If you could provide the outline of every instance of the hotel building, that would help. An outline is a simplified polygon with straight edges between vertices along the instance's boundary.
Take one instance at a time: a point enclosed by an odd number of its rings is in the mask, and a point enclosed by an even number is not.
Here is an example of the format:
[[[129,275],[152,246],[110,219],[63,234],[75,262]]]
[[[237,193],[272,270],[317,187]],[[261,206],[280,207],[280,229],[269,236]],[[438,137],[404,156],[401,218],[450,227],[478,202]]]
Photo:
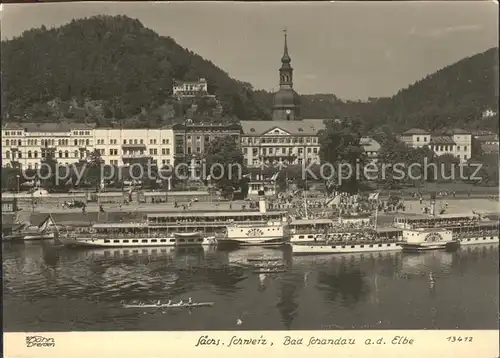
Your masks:
[[[413,128],[402,133],[399,138],[403,142],[411,148],[417,148],[427,146],[438,155],[450,154],[458,158],[460,161],[465,162],[471,158],[472,133],[462,129],[452,129],[447,131],[442,134],[432,134],[424,130],[416,128]]]
[[[206,78],[201,78],[197,81],[190,82],[182,81],[175,81],[173,87],[173,97],[180,99],[181,98],[208,97],[214,98],[216,96],[208,94],[208,84]]]
[[[286,165],[319,163],[319,153],[320,147],[319,143],[318,132],[325,127],[322,119],[308,119],[299,121],[241,121],[242,131],[241,142],[245,163],[248,167],[257,166],[264,164],[273,164],[282,163]]]
[[[2,129],[2,166],[6,167],[18,165],[23,169],[36,169],[39,167],[41,160],[51,154],[62,164],[71,164],[87,157],[87,151],[93,148],[94,144],[94,134],[95,126],[91,125],[74,123],[44,123],[40,124],[30,123],[5,123]]]
[[[98,151],[105,163],[120,166],[125,166],[142,161],[155,163],[159,166],[173,165],[174,151],[174,137],[172,127],[165,127],[158,129],[125,129],[99,128],[95,130],[95,150]]]
[[[121,166],[126,166],[137,160],[150,160],[159,165],[173,164],[174,152],[174,138],[172,128],[150,129],[125,129],[97,128],[93,125],[73,123],[45,123],[41,124],[27,123],[6,123],[2,129],[2,167],[20,165],[24,169],[37,169],[42,159],[51,153],[59,164],[66,165],[86,159],[91,152],[98,151],[105,164],[111,164]]]
[[[189,162],[193,165],[198,166],[202,164],[202,159],[210,144],[210,142],[219,137],[231,136],[238,144],[240,141],[241,125],[233,123],[228,124],[220,123],[194,123],[190,120],[185,120],[184,122],[173,126],[173,130],[175,154],[174,153],[176,162]]]

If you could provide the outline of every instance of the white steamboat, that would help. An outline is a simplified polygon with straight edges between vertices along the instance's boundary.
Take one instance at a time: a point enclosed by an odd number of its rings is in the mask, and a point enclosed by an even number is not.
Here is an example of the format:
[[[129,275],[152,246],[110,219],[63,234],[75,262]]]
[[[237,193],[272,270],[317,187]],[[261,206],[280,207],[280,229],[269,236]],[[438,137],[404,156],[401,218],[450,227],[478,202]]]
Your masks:
[[[417,251],[440,250],[453,250],[458,248],[461,243],[457,240],[454,241],[452,231],[447,229],[428,229],[420,228],[418,229],[413,229],[403,230],[403,243],[400,244],[404,251]]]
[[[259,245],[257,246],[270,245],[280,245],[289,242],[290,238],[290,233],[288,224],[285,215],[279,220],[270,220],[263,224],[241,224],[229,226],[226,229],[226,233],[222,236],[217,238],[218,245],[225,245],[230,244],[235,245],[246,246]],[[259,209],[261,214],[265,216],[267,211],[265,198],[260,198],[259,203]]]
[[[113,223],[111,224],[95,224],[89,227],[83,228],[75,228],[71,231],[61,232],[56,240],[68,247],[115,247],[119,248],[134,247],[184,246],[216,245],[216,241],[214,237],[206,237],[199,232],[166,234],[158,230],[151,230],[146,224],[138,223]]]
[[[395,218],[394,222],[394,226],[401,229],[414,229],[418,228],[425,229],[447,229],[451,231],[453,239],[459,241],[461,245],[496,244],[500,243],[499,234],[499,224],[498,220],[493,220],[476,213],[472,215],[456,214],[450,214],[427,216],[400,216]]]

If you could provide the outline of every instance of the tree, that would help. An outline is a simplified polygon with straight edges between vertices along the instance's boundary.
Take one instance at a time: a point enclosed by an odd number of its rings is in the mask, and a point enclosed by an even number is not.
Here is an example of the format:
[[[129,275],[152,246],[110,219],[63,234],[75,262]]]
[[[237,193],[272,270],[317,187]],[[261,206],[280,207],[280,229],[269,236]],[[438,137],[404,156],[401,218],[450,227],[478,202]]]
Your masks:
[[[212,141],[206,151],[204,159],[210,179],[222,193],[226,197],[230,197],[235,190],[239,189],[244,175],[246,174],[246,169],[243,163],[243,155],[240,147],[233,137],[228,136],[219,137]]]
[[[56,188],[59,183],[59,177],[58,179],[59,172],[57,159],[55,157],[53,150],[47,150],[45,153],[45,157],[41,161],[41,165],[40,174],[41,182],[41,186],[47,189],[52,187],[52,189]]]
[[[360,168],[365,164],[366,158],[363,148],[360,144],[361,134],[361,123],[357,120],[353,120],[348,122],[337,123],[332,121],[325,121],[326,129],[322,131],[319,136],[320,148],[320,157],[324,169],[322,173],[328,190],[333,190],[350,193],[357,193],[359,184],[358,176]]]
[[[18,167],[2,167],[1,169],[2,185],[2,189],[9,191],[17,191],[19,186],[25,181],[22,174],[22,170]]]
[[[96,190],[99,190],[101,184],[102,178],[102,170],[104,162],[98,150],[94,150],[92,153],[91,152],[83,162],[82,160],[82,164],[85,165],[85,170],[83,178],[90,183],[90,185],[96,188]]]

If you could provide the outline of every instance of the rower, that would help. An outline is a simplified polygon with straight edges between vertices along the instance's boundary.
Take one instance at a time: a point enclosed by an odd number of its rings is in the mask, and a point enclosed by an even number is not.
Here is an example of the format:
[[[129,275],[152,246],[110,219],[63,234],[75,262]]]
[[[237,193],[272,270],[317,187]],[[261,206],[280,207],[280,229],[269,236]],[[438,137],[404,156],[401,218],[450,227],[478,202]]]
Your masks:
[[[183,301],[182,298],[179,302],[179,305],[183,305]]]
[[[161,305],[161,301],[159,299],[156,304],[158,305],[156,306],[160,306]]]
[[[192,303],[192,299],[193,298],[189,297],[188,302],[188,304],[192,304],[193,302]]]
[[[167,303],[168,307],[169,306],[173,303],[172,302],[170,299]]]

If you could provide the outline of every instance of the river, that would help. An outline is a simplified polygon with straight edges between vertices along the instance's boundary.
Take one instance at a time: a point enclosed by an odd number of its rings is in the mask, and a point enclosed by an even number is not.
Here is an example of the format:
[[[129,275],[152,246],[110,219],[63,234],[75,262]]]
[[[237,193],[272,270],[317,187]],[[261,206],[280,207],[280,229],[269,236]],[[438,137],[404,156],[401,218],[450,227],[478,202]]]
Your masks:
[[[111,249],[75,250],[54,247],[49,243],[5,244],[3,248],[3,299],[4,331],[13,331],[198,330],[278,330],[365,329],[498,329],[498,245],[481,245],[463,248],[453,253],[435,251],[421,254],[385,253],[292,257],[290,249],[249,248],[230,251],[219,251],[211,249]],[[123,308],[121,302],[189,299],[200,302],[215,302],[213,307],[186,309],[143,309]],[[257,274],[246,259],[263,255],[283,259],[285,273]]]

